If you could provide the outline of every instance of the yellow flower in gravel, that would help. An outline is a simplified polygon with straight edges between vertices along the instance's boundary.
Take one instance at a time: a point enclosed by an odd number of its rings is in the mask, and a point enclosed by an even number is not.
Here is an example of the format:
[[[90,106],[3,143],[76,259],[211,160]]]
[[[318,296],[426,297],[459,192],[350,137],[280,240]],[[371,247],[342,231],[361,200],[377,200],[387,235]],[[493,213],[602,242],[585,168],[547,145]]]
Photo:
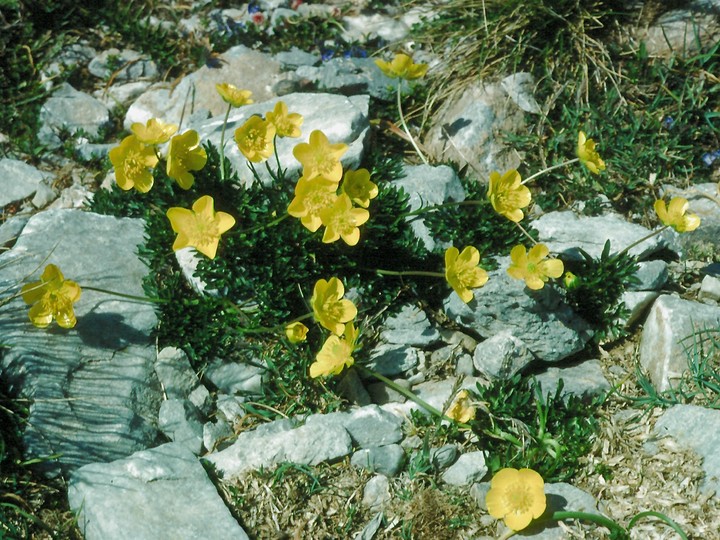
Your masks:
[[[699,227],[701,221],[699,216],[695,214],[686,214],[689,204],[686,198],[676,197],[671,199],[666,208],[665,200],[659,199],[655,201],[654,207],[659,219],[664,225],[672,227],[676,231],[680,233],[693,231]]]
[[[192,210],[176,207],[169,208],[166,214],[170,221],[172,228],[178,235],[172,247],[173,251],[188,247],[193,247],[201,253],[212,259],[216,256],[217,248],[221,235],[230,229],[235,224],[235,220],[230,214],[214,211],[214,201],[212,197],[206,195],[199,198],[192,206]]]
[[[445,253],[445,276],[447,281],[462,300],[466,303],[470,302],[473,298],[473,294],[470,289],[481,287],[488,281],[488,275],[486,271],[479,267],[480,255],[478,250],[472,246],[468,246],[460,253],[457,248],[453,247],[448,248]]]
[[[305,341],[309,328],[301,322],[297,321],[289,324],[285,328],[285,333],[288,339],[292,343],[297,343]]]
[[[370,181],[370,172],[366,169],[362,168],[354,171],[347,171],[344,176],[341,186],[341,190],[348,195],[353,202],[364,208],[368,208],[371,199],[374,199],[378,194],[378,188],[376,184]]]
[[[311,179],[301,177],[298,181],[295,188],[295,196],[288,207],[288,212],[291,216],[300,218],[303,225],[312,232],[317,231],[322,224],[322,220],[320,214],[325,208],[332,208],[338,198],[337,193],[337,183],[322,176],[318,176]]]
[[[254,103],[251,98],[252,92],[248,90],[241,90],[229,83],[216,83],[216,89],[218,93],[224,101],[234,107],[241,107],[241,106]]]
[[[342,283],[338,278],[334,277],[328,281],[321,279],[316,282],[311,300],[311,305],[313,310],[314,318],[324,327],[337,335],[341,335],[345,328],[344,324],[355,318],[357,314],[357,309],[351,301],[346,299],[342,299],[345,291]]]
[[[344,326],[343,337],[336,335],[331,335],[325,342],[323,346],[316,356],[316,361],[310,367],[310,376],[314,378],[322,376],[336,375],[341,373],[344,368],[352,366],[354,362],[353,354],[359,333],[355,328],[352,322],[350,322]]]
[[[412,58],[407,55],[402,53],[397,53],[391,62],[387,62],[380,59],[375,60],[376,64],[387,77],[394,78],[399,78],[409,80],[416,79],[424,76],[428,70],[428,64],[417,64],[413,63]]]
[[[144,126],[142,123],[133,123],[130,128],[140,142],[150,145],[162,144],[168,141],[178,131],[178,125],[164,122],[155,118],[150,118]]]
[[[242,154],[251,162],[260,162],[268,158],[273,154],[274,148],[273,140],[276,133],[275,126],[258,116],[252,116],[241,126],[235,130],[235,140]]]
[[[366,222],[369,218],[369,213],[366,209],[353,208],[352,202],[347,194],[343,193],[336,198],[332,207],[325,208],[319,212],[322,224],[325,225],[326,229],[322,239],[323,243],[331,243],[341,238],[349,245],[353,246],[358,243],[360,236],[360,231],[358,227]]]
[[[548,247],[543,244],[535,244],[528,253],[523,245],[516,245],[511,251],[510,256],[512,261],[511,265],[507,270],[508,274],[515,279],[524,279],[527,287],[534,290],[539,290],[543,288],[546,281],[550,278],[558,278],[563,274],[564,266],[561,260],[557,259],[551,259],[543,260],[549,253]]]
[[[287,137],[296,138],[301,136],[300,126],[302,125],[304,118],[298,113],[288,113],[287,105],[283,102],[279,100],[276,104],[272,112],[266,113],[266,120],[275,126],[278,137]]]
[[[445,414],[450,418],[460,423],[466,423],[474,418],[476,413],[476,409],[473,405],[470,393],[466,390],[461,390],[455,397]]]
[[[330,144],[325,134],[319,130],[315,130],[311,132],[308,143],[300,143],[295,146],[293,150],[294,157],[301,163],[303,170],[303,177],[312,178],[316,176],[322,176],[337,183],[341,180],[343,171],[340,159],[346,152],[349,147],[345,143]]]
[[[491,487],[486,496],[486,504],[490,515],[497,519],[503,519],[505,523],[511,530],[518,531],[525,529],[533,519],[538,519],[546,510],[546,496],[544,492],[544,481],[540,474],[531,469],[522,469],[506,468],[497,472],[491,481]]]
[[[521,183],[521,177],[517,170],[510,170],[501,177],[499,173],[495,171],[491,172],[490,177],[487,195],[492,205],[496,212],[506,217],[510,220],[517,223],[523,219],[524,215],[521,209],[526,207],[530,204],[531,198],[531,193],[529,189]]]
[[[33,325],[40,328],[46,328],[52,321],[54,317],[57,321],[58,325],[64,328],[73,328],[76,324],[76,318],[74,313],[73,304],[78,301],[81,295],[81,287],[73,281],[65,280],[63,274],[55,264],[47,264],[41,276],[41,280],[24,285],[21,290],[22,299],[28,304],[32,306],[29,311],[29,318]]]
[[[583,165],[584,165],[594,174],[598,174],[606,168],[604,161],[600,157],[598,153],[595,149],[596,144],[593,139],[587,139],[584,132],[580,130],[578,137],[578,142],[576,152],[578,157]]]
[[[180,187],[187,190],[194,184],[194,176],[188,171],[199,171],[204,167],[207,161],[207,155],[205,150],[200,144],[200,139],[198,133],[194,130],[190,130],[180,135],[174,136],[170,142],[167,158],[167,175],[176,181]]]
[[[112,148],[109,152],[109,158],[115,170],[116,182],[120,188],[127,191],[134,187],[139,193],[146,193],[152,188],[154,181],[151,169],[157,165],[158,160],[153,147],[139,141],[135,135],[130,135],[122,140],[119,146]]]

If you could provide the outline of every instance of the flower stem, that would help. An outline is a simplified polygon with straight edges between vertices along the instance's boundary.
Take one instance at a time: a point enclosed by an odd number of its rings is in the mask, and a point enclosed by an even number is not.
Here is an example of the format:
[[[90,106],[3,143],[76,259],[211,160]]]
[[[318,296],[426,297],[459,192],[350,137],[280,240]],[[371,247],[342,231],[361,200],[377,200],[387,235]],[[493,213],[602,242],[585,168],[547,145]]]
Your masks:
[[[615,256],[618,257],[630,251],[629,250],[647,240],[661,233],[670,227],[666,224],[665,226],[637,240],[626,247]]]
[[[538,242],[535,240],[519,222],[514,222],[515,224],[521,231],[525,236],[529,238],[534,245],[537,245]]]
[[[425,165],[428,165],[428,161],[422,153],[416,143],[407,126],[402,110],[401,101],[401,92],[402,82],[400,79],[397,86],[397,106],[400,120],[401,124],[411,143],[416,152],[421,159]]]
[[[246,229],[235,231],[228,232],[227,234],[230,235],[249,234],[265,228],[269,228],[277,225],[289,217],[291,216],[287,213],[267,223],[259,225]]]
[[[81,290],[85,290],[103,293],[127,299],[141,302],[154,303],[166,303],[169,301],[164,299],[158,298],[151,298],[132,295],[95,287],[80,285]]]
[[[378,274],[382,275],[399,276],[415,276],[434,277],[438,277],[443,278],[446,276],[444,274],[439,272],[419,271],[395,271],[379,269],[373,270]]]
[[[409,390],[399,385],[390,379],[382,375],[377,372],[359,364],[355,364],[356,368],[377,379],[415,403],[428,412],[440,418],[454,423],[460,427],[467,429],[471,429],[471,426],[465,423],[458,422],[442,413],[442,412],[420,398],[415,394]]]
[[[523,185],[540,176],[541,175],[551,171],[568,165],[579,161],[579,158],[574,158],[569,160],[542,170],[534,174],[527,178],[520,183]]]
[[[628,525],[628,530],[634,526],[636,522],[645,517],[654,517],[659,519],[664,522],[670,527],[679,535],[682,540],[688,540],[687,536],[679,525],[673,520],[667,516],[661,513],[653,511],[645,511],[637,514],[631,519]]]
[[[593,522],[610,530],[611,531],[627,535],[627,531],[615,521],[602,515],[585,512],[571,511],[555,511],[548,519],[548,521],[577,520]]]
[[[221,132],[220,145],[219,151],[220,155],[220,170],[221,180],[225,180],[225,164],[224,153],[225,135],[226,127],[229,116],[232,106],[229,104],[225,115]]]

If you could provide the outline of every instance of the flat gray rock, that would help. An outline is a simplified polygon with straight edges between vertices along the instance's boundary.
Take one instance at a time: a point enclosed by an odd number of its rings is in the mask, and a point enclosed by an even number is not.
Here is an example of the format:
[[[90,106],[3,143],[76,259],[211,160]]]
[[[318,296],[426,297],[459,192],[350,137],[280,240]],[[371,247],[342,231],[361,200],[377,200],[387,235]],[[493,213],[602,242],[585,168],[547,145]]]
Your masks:
[[[446,470],[442,475],[443,481],[449,484],[457,486],[464,486],[472,484],[481,480],[488,473],[488,468],[485,463],[485,455],[483,451],[474,451],[461,454],[457,461]]]
[[[563,379],[563,387],[562,396],[573,395],[585,399],[589,399],[609,391],[611,387],[604,375],[599,360],[588,360],[569,367],[560,367],[550,366],[544,371],[534,377],[542,386],[543,395],[546,396],[555,394],[559,385],[559,380]]]
[[[667,201],[672,197],[685,197],[689,203],[688,212],[696,214],[701,218],[701,224],[695,231],[680,234],[670,230],[670,235],[674,238],[674,242],[684,251],[696,244],[709,244],[717,249],[720,244],[720,206],[714,200],[720,200],[717,183],[694,184],[690,189],[680,189],[673,186],[668,186],[663,193]]]
[[[503,330],[490,337],[477,345],[473,354],[473,365],[478,371],[491,379],[508,379],[520,371],[535,358],[524,342],[512,334],[512,332]]]
[[[540,360],[547,362],[557,362],[582,350],[591,336],[588,325],[563,302],[559,293],[548,285],[539,291],[529,291],[522,280],[512,279],[506,271],[510,259],[504,258],[499,261],[499,268],[489,273],[489,279],[486,285],[474,291],[474,299],[467,305],[454,293],[450,294],[443,304],[449,318],[460,325],[471,329],[487,339],[503,331],[509,332],[524,343],[529,351]]]
[[[658,391],[666,391],[681,378],[683,372],[688,369],[688,354],[685,349],[692,351],[694,344],[693,334],[707,329],[718,328],[720,324],[720,307],[707,305],[683,299],[670,295],[661,295],[654,303],[645,322],[640,345],[639,358],[640,364],[648,373],[651,381]]]
[[[355,452],[351,458],[351,463],[354,467],[366,469],[372,472],[376,472],[384,475],[390,477],[396,476],[400,471],[404,462],[405,454],[401,446],[397,444],[391,444],[391,445],[362,449]]]
[[[0,160],[0,179],[3,179],[2,184],[2,190],[0,190],[0,208],[1,208],[13,202],[20,201],[30,197],[36,192],[43,180],[53,177],[50,173],[42,172],[35,167],[19,160],[6,158]]]
[[[233,539],[244,540],[249,538],[228,510],[198,459],[183,446],[175,443],[169,443],[152,449],[138,452],[125,459],[112,462],[86,465],[73,473],[70,480],[68,496],[71,510],[78,513],[78,525],[87,540],[155,540],[163,538],[217,540]]]
[[[651,231],[639,225],[627,222],[622,216],[614,214],[598,216],[580,216],[571,211],[558,211],[545,214],[533,222],[532,226],[539,232],[539,241],[547,245],[551,252],[560,253],[578,260],[583,260],[577,248],[582,249],[595,258],[600,257],[607,239],[611,242],[611,253],[617,253],[633,243],[650,234]],[[656,235],[631,249],[630,254],[642,259],[664,248],[667,244],[664,235]]]
[[[720,411],[693,405],[675,405],[664,412],[655,425],[654,432],[658,437],[671,436],[681,445],[691,449],[703,459],[702,465],[705,475],[702,486],[703,491],[720,494],[720,454],[718,450],[718,433],[720,433]]]
[[[153,444],[157,436],[155,424],[162,395],[153,369],[156,355],[155,341],[151,334],[157,322],[153,305],[86,290],[75,305],[77,326],[67,331],[54,324],[44,330],[34,327],[28,319],[28,308],[20,297],[0,307],[0,335],[7,346],[0,367],[11,393],[31,400],[28,422],[24,437],[28,459],[61,454],[57,461],[45,461],[39,466],[46,474],[55,474],[94,462],[118,459]],[[13,248],[0,256],[4,284],[18,287],[25,281],[37,281],[46,263],[56,264],[67,278],[77,283],[143,297],[142,280],[148,270],[137,255],[137,248],[144,240],[144,226],[142,220],[104,216],[77,210],[50,210],[35,215],[28,221]]]
[[[400,312],[390,317],[385,321],[384,329],[381,333],[381,339],[388,343],[414,346],[421,347],[427,346],[439,340],[441,335],[438,330],[432,326],[428,319],[427,314],[421,309],[412,305],[406,305],[401,308]]]

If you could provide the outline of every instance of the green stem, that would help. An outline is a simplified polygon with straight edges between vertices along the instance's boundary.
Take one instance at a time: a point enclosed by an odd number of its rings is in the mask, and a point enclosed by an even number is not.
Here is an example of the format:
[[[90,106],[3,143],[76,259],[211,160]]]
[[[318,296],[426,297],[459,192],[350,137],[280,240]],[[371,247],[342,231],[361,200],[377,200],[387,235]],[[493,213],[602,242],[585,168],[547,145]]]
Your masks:
[[[472,429],[470,425],[459,422],[447,416],[409,390],[399,385],[390,379],[382,375],[377,372],[359,364],[355,364],[355,367],[365,373],[374,377],[399,393],[412,401],[430,413],[440,418],[456,424],[460,427],[467,429]]]
[[[220,146],[220,168],[221,180],[225,180],[225,171],[224,167],[225,163],[224,154],[225,135],[226,127],[229,116],[232,107],[229,103],[224,119],[221,133]]]
[[[249,234],[265,228],[269,228],[277,225],[289,217],[291,216],[287,213],[267,223],[259,225],[246,229],[235,231],[231,231],[225,234],[232,235]]]
[[[445,278],[444,274],[439,272],[419,271],[395,271],[379,269],[373,270],[378,274],[382,275],[399,276],[413,276],[436,277]]]
[[[686,535],[680,526],[673,520],[667,516],[661,513],[653,511],[645,511],[637,514],[631,519],[628,525],[628,530],[634,526],[636,522],[645,517],[654,517],[659,519],[664,522],[669,526],[679,535],[682,540],[688,540]]]
[[[574,158],[559,164],[549,167],[538,172],[532,175],[520,183],[523,185],[540,176],[541,175],[551,171],[568,165],[579,161],[579,158]]]
[[[626,247],[621,251],[614,256],[618,257],[630,251],[629,250],[643,242],[661,233],[670,227],[667,225],[658,230],[654,231],[638,240],[637,240]]]
[[[474,206],[483,204],[486,201],[478,200],[466,200],[464,201],[453,201],[440,204],[423,207],[419,208],[416,210],[404,213],[399,215],[396,219],[396,221],[403,218],[422,214],[431,211],[438,210],[443,208],[455,206],[472,205]]]
[[[533,244],[533,245],[537,245],[538,242],[535,240],[519,222],[514,222],[515,224],[527,238],[529,238]]]
[[[402,80],[399,79],[397,89],[397,105],[401,124],[411,143],[416,152],[421,159],[425,165],[428,165],[428,161],[422,153],[416,143],[408,128],[402,111],[401,100],[401,94]]]
[[[289,325],[293,323],[308,319],[314,316],[314,313],[311,312],[283,323],[279,325],[272,327],[258,327],[243,329],[239,330],[243,334],[248,333],[252,334],[261,333],[274,333],[285,329]]]
[[[132,295],[95,287],[80,285],[81,290],[85,290],[98,292],[112,295],[127,299],[141,302],[154,303],[166,303],[169,301],[164,299],[158,298],[151,298]]]
[[[615,521],[602,515],[584,512],[570,511],[555,511],[548,519],[548,521],[579,520],[593,522],[606,528],[611,531],[615,531],[627,535],[627,531]]]

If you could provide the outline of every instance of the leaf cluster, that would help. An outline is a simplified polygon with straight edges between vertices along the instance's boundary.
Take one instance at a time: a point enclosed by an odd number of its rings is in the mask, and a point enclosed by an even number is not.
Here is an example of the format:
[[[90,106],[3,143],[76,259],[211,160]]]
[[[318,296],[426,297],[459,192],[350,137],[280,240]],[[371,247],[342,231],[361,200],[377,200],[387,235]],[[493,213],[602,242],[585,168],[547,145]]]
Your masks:
[[[535,469],[547,482],[566,481],[574,477],[581,467],[581,460],[590,450],[599,425],[595,415],[600,405],[600,399],[588,403],[578,396],[563,393],[562,379],[555,392],[544,395],[540,384],[534,379],[523,378],[518,374],[509,379],[495,381],[487,387],[477,385],[477,399],[482,405],[471,425],[479,437],[478,447],[488,453],[487,464],[493,474],[505,467]]]
[[[580,262],[566,260],[565,267],[579,278],[572,286],[566,287],[566,301],[575,312],[596,329],[594,338],[596,342],[618,338],[625,334],[622,320],[627,316],[627,309],[621,299],[628,286],[639,281],[635,275],[639,267],[636,258],[626,253],[610,254],[611,245],[608,239],[599,258],[594,258],[582,249],[578,250],[583,258]]]

